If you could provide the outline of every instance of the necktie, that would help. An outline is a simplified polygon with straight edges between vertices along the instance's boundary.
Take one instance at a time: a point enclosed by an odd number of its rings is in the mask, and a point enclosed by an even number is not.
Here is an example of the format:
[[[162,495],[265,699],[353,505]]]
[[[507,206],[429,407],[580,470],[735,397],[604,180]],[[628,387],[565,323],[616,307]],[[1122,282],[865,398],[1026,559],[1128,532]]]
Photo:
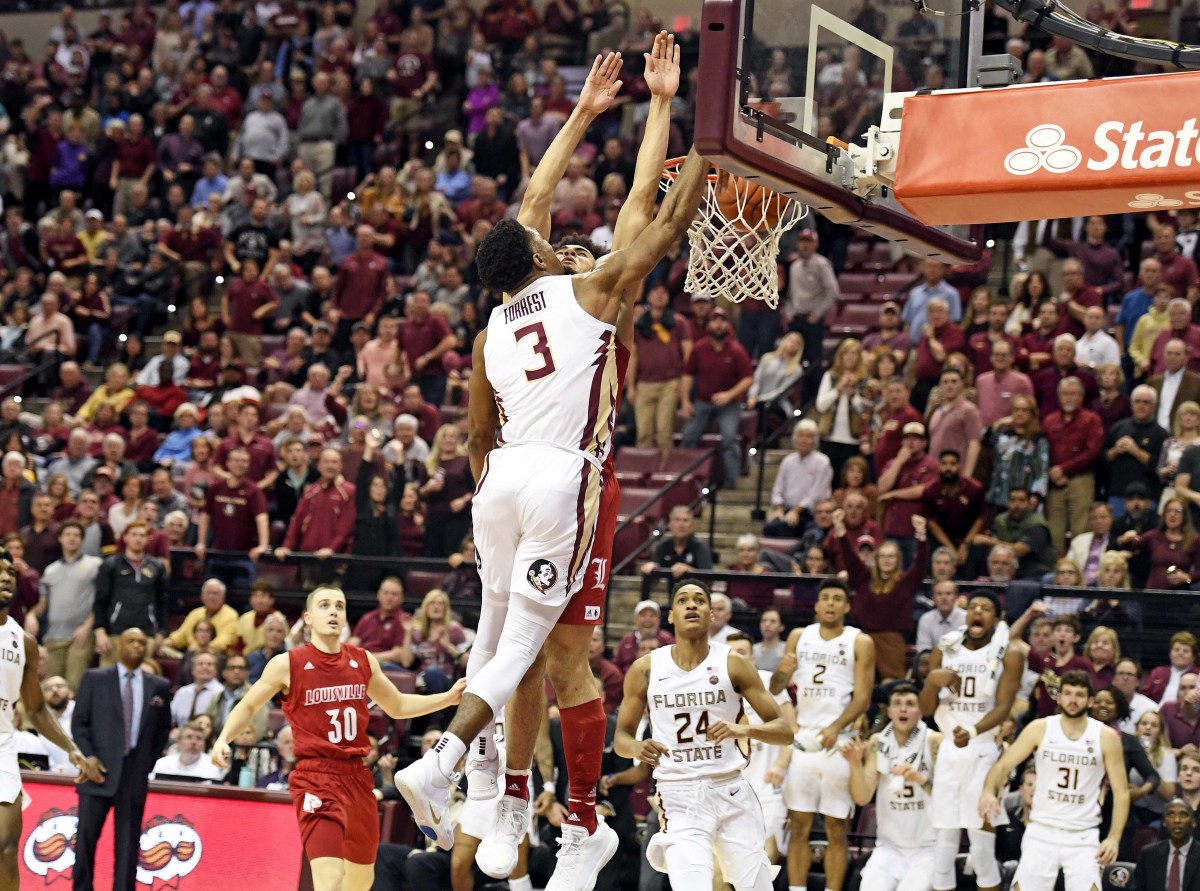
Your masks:
[[[1181,885],[1180,855],[1178,848],[1172,848],[1172,855],[1167,882],[1167,891],[1180,891]]]
[[[125,683],[122,688],[122,703],[125,738],[124,751],[126,755],[131,751],[133,742],[133,720],[134,700],[133,675],[130,671],[125,678]]]

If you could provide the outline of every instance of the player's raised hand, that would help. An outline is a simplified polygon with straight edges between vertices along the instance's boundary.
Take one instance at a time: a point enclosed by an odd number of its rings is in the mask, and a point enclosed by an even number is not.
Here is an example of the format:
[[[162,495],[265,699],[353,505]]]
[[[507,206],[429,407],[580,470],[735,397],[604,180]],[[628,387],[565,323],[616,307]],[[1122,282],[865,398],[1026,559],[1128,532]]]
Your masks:
[[[670,750],[663,744],[653,739],[641,740],[641,747],[635,756],[635,758],[651,767],[657,767],[663,755],[669,755]]]
[[[577,104],[578,108],[594,115],[598,115],[608,110],[623,83],[618,78],[621,67],[621,53],[609,53],[603,56],[597,56],[581,91]]]
[[[651,52],[644,54],[645,61],[644,78],[652,95],[670,99],[676,94],[679,85],[680,69],[680,48],[675,43],[673,35],[664,30],[655,35]]]
[[[994,820],[1000,816],[1001,812],[1001,805],[996,796],[989,791],[985,790],[981,795],[978,804],[978,813],[981,818],[994,824]]]
[[[749,726],[745,724],[718,721],[709,725],[706,735],[708,740],[718,742],[728,739],[740,739],[747,738],[749,734]]]
[[[865,747],[862,741],[857,738],[851,738],[841,747],[840,751],[843,757],[852,765],[862,764],[865,753]]]
[[[224,741],[219,739],[213,746],[211,754],[211,761],[217,767],[223,770],[228,770],[231,753],[230,746]]]

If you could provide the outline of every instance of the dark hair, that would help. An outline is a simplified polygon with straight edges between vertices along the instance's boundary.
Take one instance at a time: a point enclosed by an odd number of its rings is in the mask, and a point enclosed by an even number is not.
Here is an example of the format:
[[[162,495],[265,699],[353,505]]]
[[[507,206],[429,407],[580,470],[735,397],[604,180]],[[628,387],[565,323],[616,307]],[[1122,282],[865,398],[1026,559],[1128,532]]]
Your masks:
[[[748,635],[742,632],[735,632],[730,634],[726,637],[724,643],[731,644],[735,642],[744,641],[753,644],[753,639]]]
[[[920,696],[919,691],[915,685],[906,681],[902,681],[892,686],[888,693],[888,701],[889,705],[896,695],[907,695]]]
[[[832,576],[821,580],[818,590],[818,595],[821,591],[828,590],[837,590],[843,593],[847,601],[851,600],[853,595],[851,590],[846,584],[836,577]]]
[[[1053,623],[1055,628],[1063,625],[1068,626],[1073,630],[1076,635],[1081,634],[1082,627],[1079,618],[1073,614],[1069,614],[1055,617]]]
[[[1107,686],[1088,695],[1096,695],[1101,692],[1106,692],[1113,698],[1117,719],[1123,721],[1131,717],[1131,710],[1126,697],[1121,691],[1111,686]],[[1087,686],[1091,692],[1091,679],[1089,673],[1085,671],[1072,671],[1065,674],[1060,685],[1067,683],[1067,676],[1083,675],[1085,683],[1070,682],[1076,686]]]
[[[590,252],[594,259],[598,260],[609,252],[603,248],[596,244],[588,237],[578,234],[573,233],[568,235],[564,235],[554,247],[556,251],[563,247],[572,245],[582,247]]]
[[[60,524],[58,532],[60,536],[65,529],[72,528],[78,530],[82,536],[85,534],[85,529],[83,525],[79,520],[73,519],[69,519]]]
[[[693,586],[701,589],[707,598],[711,603],[712,594],[711,589],[705,583],[694,578],[686,577],[678,582],[671,590],[671,603],[673,604],[676,596],[680,589],[686,586]]]
[[[1090,673],[1086,671],[1077,669],[1067,671],[1062,675],[1060,683],[1060,688],[1067,686],[1081,687],[1087,689],[1089,697],[1095,694],[1095,688]]]
[[[957,461],[961,462],[961,455],[956,449],[943,449],[939,454],[939,460],[951,454]]]
[[[534,254],[528,229],[514,220],[505,219],[499,222],[487,236],[478,249],[475,260],[481,281],[493,291],[511,292],[532,272]]]

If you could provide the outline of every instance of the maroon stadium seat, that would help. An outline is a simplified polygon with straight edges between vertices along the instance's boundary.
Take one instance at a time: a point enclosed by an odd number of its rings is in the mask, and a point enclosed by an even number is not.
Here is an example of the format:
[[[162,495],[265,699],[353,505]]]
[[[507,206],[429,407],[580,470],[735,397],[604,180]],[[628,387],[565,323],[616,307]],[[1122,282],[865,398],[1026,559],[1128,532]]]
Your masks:
[[[420,570],[412,570],[407,573],[406,595],[411,599],[421,598],[430,591],[438,587],[448,572]]]
[[[636,473],[647,475],[660,470],[661,458],[658,448],[644,448],[626,447],[618,451],[615,458],[615,467],[617,471]]]

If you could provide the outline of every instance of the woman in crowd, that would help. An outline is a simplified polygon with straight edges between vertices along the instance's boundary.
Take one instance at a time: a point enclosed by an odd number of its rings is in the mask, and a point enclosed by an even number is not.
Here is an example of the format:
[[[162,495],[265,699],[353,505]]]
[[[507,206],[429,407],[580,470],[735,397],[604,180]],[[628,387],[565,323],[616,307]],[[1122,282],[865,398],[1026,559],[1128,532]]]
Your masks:
[[[985,501],[1001,510],[1006,510],[1011,489],[1023,488],[1043,502],[1048,490],[1048,477],[1050,466],[1049,444],[1040,431],[1038,406],[1033,396],[1015,395],[1011,401],[1011,415],[992,424],[995,453],[995,462]]]
[[[113,531],[115,537],[119,542],[126,527],[137,519],[143,493],[142,478],[136,474],[129,474],[120,478],[115,491],[121,500],[108,509],[107,520]]]
[[[984,332],[988,329],[988,318],[990,306],[1000,299],[990,287],[983,285],[976,288],[972,291],[960,324],[962,330],[968,341],[973,334]]]
[[[96,388],[76,414],[77,419],[86,422],[91,420],[102,404],[111,404],[119,414],[134,397],[134,391],[129,388],[130,368],[119,361],[108,367],[105,374],[105,383]]]
[[[812,545],[804,553],[800,562],[800,572],[806,575],[821,577],[798,580],[795,584],[792,593],[793,597],[792,610],[806,616],[811,616],[817,599],[817,594],[825,576],[830,572],[829,561],[821,545]]]
[[[294,178],[294,191],[283,203],[283,213],[290,223],[294,259],[306,276],[310,275],[317,264],[325,247],[324,229],[326,212],[324,199],[316,189],[316,179],[311,171],[303,170]]]
[[[224,333],[224,324],[220,318],[212,314],[208,302],[202,297],[195,297],[189,303],[189,308],[184,322],[182,337],[184,347],[190,350],[195,349],[199,346],[201,333],[212,330],[219,336]]]
[[[257,782],[257,787],[272,790],[286,790],[288,786],[288,777],[296,765],[294,739],[292,728],[286,724],[280,728],[275,737],[275,769],[259,778]]]
[[[1109,627],[1101,625],[1093,628],[1086,640],[1083,650],[1084,657],[1090,664],[1090,671],[1094,684],[1098,689],[1111,685],[1116,665],[1120,660],[1121,656],[1120,642],[1116,631]]]
[[[464,629],[451,613],[449,596],[442,590],[434,589],[427,593],[413,617],[409,635],[409,641],[414,659],[413,670],[417,671],[426,693],[444,692],[453,685],[461,661],[467,641]]]
[[[138,333],[128,332],[121,349],[119,359],[128,369],[131,374],[135,375],[143,369],[150,359],[145,352],[142,336]]]
[[[445,424],[437,431],[426,466],[429,477],[419,491],[426,504],[425,553],[431,557],[446,557],[453,553],[458,544],[470,529],[471,521],[470,507],[475,487],[465,449],[460,440],[458,429],[455,425]]]
[[[55,473],[50,476],[46,483],[46,492],[52,498],[54,506],[53,521],[59,523],[73,516],[76,506],[72,497],[68,477],[63,473]]]
[[[23,626],[26,614],[38,605],[40,594],[40,574],[25,561],[25,544],[19,533],[13,532],[3,537],[0,545],[8,551],[11,564],[16,576],[16,590],[8,608],[8,615],[19,624]]]
[[[1043,583],[1060,587],[1078,588],[1084,586],[1082,570],[1070,557],[1063,557],[1056,562],[1054,572],[1043,577]],[[1052,617],[1063,615],[1078,615],[1087,602],[1087,598],[1061,595],[1050,595],[1042,598],[1047,608],[1047,615]]]
[[[202,486],[206,489],[211,485],[215,478],[213,459],[215,449],[213,440],[202,434],[196,436],[191,440],[190,451],[190,459],[184,472],[184,484],[186,492],[191,492],[196,486]]]
[[[472,535],[467,535],[461,543],[458,552],[450,555],[448,560],[451,570],[438,586],[454,601],[477,601],[481,599],[482,588],[477,566],[474,540]]]
[[[1135,736],[1159,775],[1160,781],[1158,787],[1149,794],[1139,797],[1133,804],[1131,816],[1138,827],[1160,827],[1166,803],[1174,796],[1178,774],[1177,756],[1171,745],[1165,725],[1158,711],[1147,711],[1140,716],[1135,726]],[[1130,788],[1142,788],[1145,780],[1134,767],[1129,774]]]
[[[839,474],[844,463],[849,458],[860,453],[860,441],[863,433],[864,419],[854,408],[854,399],[860,383],[867,374],[865,355],[859,340],[849,337],[838,346],[829,369],[822,377],[816,401],[816,408],[819,413],[820,449],[830,458],[835,476]]]
[[[1094,599],[1084,610],[1083,617],[1086,621],[1111,626],[1123,626],[1128,624],[1137,629],[1141,629],[1142,606],[1136,601],[1131,599],[1108,599]],[[1101,555],[1099,571],[1091,586],[1103,589],[1128,591],[1130,587],[1128,559],[1123,551],[1107,551]]]
[[[863,561],[846,529],[844,513],[840,509],[834,512],[833,532],[840,548],[842,563],[848,572],[848,583],[854,594],[849,622],[869,634],[875,643],[877,674],[885,681],[903,677],[905,669],[905,634],[911,633],[913,626],[914,601],[921,584],[928,555],[928,543],[925,517],[913,516],[913,526],[917,544],[915,560],[906,572],[903,567],[901,552],[895,541],[885,541],[877,548],[869,565]]]
[[[1164,487],[1160,504],[1163,505],[1175,495],[1174,485],[1179,463],[1184,451],[1189,448],[1200,444],[1200,404],[1190,399],[1178,405],[1171,437],[1163,444],[1158,461],[1157,472]]]
[[[252,684],[258,681],[271,658],[286,651],[285,641],[289,629],[287,621],[281,613],[271,613],[264,619],[261,628],[263,646],[248,653],[247,658],[248,677],[247,682]]]
[[[1125,374],[1119,365],[1110,363],[1099,366],[1096,370],[1095,375],[1099,391],[1089,408],[1099,415],[1105,430],[1110,430],[1117,420],[1131,416],[1131,403],[1124,391]]]
[[[1149,589],[1185,589],[1190,588],[1200,555],[1200,539],[1192,527],[1188,511],[1183,501],[1178,498],[1170,498],[1164,506],[1159,527],[1148,531],[1140,536],[1133,530],[1124,533],[1119,540],[1120,546],[1135,551],[1144,551],[1149,555],[1151,570],[1145,587]]]
[[[801,361],[803,352],[803,339],[798,332],[788,332],[780,339],[776,349],[762,356],[755,370],[754,378],[748,393],[746,407],[752,409],[773,404],[778,413],[789,419],[793,416],[794,407],[788,397],[792,389],[802,378],[804,371]]]
[[[739,600],[752,609],[762,610],[773,605],[774,583],[769,581],[756,582],[737,580],[727,580],[725,594],[732,600]],[[755,575],[760,575],[773,570],[760,559],[760,542],[758,537],[750,532],[739,536],[736,541],[735,561],[726,566],[727,571]]]
[[[1110,686],[1097,691],[1093,698],[1090,715],[1094,719],[1110,727],[1120,735],[1127,774],[1136,770],[1142,783],[1137,786],[1131,785],[1129,790],[1131,803],[1135,805],[1138,801],[1154,792],[1161,785],[1161,777],[1142,745],[1134,736],[1120,730],[1120,723],[1128,718],[1130,714],[1128,702],[1120,690]],[[1122,837],[1118,859],[1129,860],[1133,834],[1133,820],[1126,823]],[[1103,796],[1100,832],[1102,836],[1107,833],[1111,820],[1112,795]]]
[[[838,506],[842,505],[846,496],[850,494],[860,494],[867,500],[867,518],[877,517],[878,501],[878,493],[877,486],[869,481],[869,466],[867,460],[859,454],[848,458],[842,469],[839,487],[834,490],[831,497]]]
[[[419,484],[415,482],[405,484],[400,502],[397,522],[401,554],[406,557],[425,557],[425,511],[421,501]]]
[[[377,387],[360,384],[356,389],[351,404],[349,414],[358,422],[360,418],[365,422],[367,430],[377,432],[384,442],[389,439],[393,428],[392,421],[384,414],[381,394]],[[343,440],[349,443],[352,424],[347,424]]]
[[[64,404],[56,401],[47,404],[42,414],[42,427],[30,436],[29,450],[42,462],[49,463],[63,451],[68,441],[72,427],[67,422]]]
[[[383,437],[374,431],[368,431],[355,479],[356,518],[352,554],[359,556],[382,557],[397,557],[401,555],[397,523],[398,504],[404,491],[405,477],[403,464],[387,466],[382,474],[378,471],[375,458]],[[347,587],[356,590],[375,590],[383,578],[390,573],[383,564],[373,566],[351,566],[347,574]]]
[[[98,408],[91,422],[83,426],[91,436],[90,455],[98,459],[103,456],[103,441],[110,434],[115,434],[124,439],[126,431],[120,422],[119,412],[111,403],[103,403]]]
[[[150,426],[150,407],[146,402],[134,401],[128,409],[129,428],[123,434],[127,444],[125,458],[137,465],[140,472],[148,473],[156,466],[154,456],[159,444],[157,431]]]
[[[193,683],[192,667],[197,654],[205,653],[217,655],[219,662],[220,655],[213,649],[212,644],[216,636],[216,629],[212,622],[207,619],[203,619],[198,622],[193,630],[193,644],[183,653],[180,663],[176,682],[177,687]]]
[[[1044,274],[1037,270],[1024,275],[1019,275],[1014,278],[1010,292],[1013,303],[1005,328],[1006,333],[1018,339],[1027,333],[1037,316],[1038,308],[1050,292],[1049,284]]]
[[[860,383],[856,403],[857,410],[865,417],[871,445],[877,441],[883,430],[883,426],[886,421],[886,407],[883,397],[884,387],[887,381],[898,374],[900,370],[893,350],[885,345],[879,345],[868,354],[868,376]]]
[[[71,306],[69,312],[74,322],[79,342],[86,342],[86,363],[95,367],[100,361],[105,344],[110,339],[112,308],[108,293],[97,273],[89,272],[84,278],[79,299]]]

